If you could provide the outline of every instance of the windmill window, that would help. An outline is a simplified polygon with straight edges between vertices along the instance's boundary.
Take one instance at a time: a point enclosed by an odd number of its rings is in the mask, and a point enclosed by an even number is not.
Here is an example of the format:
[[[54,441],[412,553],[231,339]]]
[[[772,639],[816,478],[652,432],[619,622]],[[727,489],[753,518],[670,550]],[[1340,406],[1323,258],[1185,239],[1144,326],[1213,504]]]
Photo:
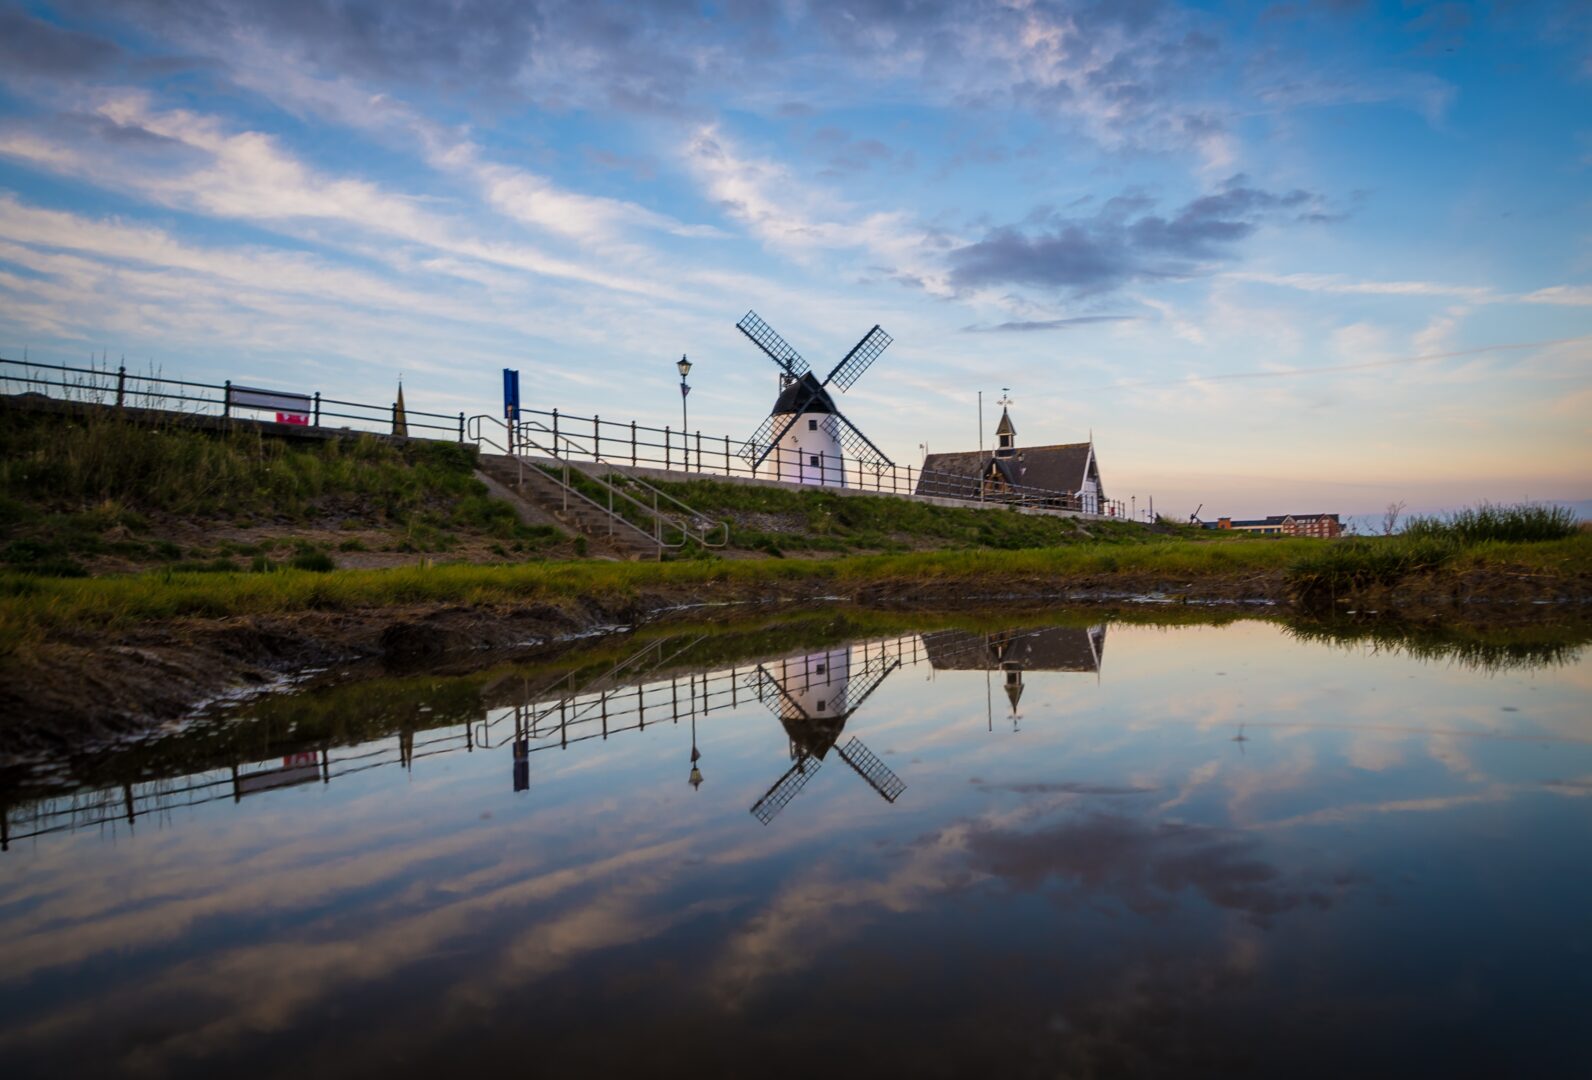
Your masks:
[[[822,701],[818,701],[816,704],[816,712],[824,712],[826,709],[826,703]]]
[[[812,431],[816,431],[818,427],[818,422],[814,419],[808,419],[808,430]]]
[[[815,665],[815,674],[824,674],[826,671],[826,665],[822,663]]]
[[[816,467],[820,465],[820,460],[818,455],[811,455],[809,459],[809,463],[811,466]]]

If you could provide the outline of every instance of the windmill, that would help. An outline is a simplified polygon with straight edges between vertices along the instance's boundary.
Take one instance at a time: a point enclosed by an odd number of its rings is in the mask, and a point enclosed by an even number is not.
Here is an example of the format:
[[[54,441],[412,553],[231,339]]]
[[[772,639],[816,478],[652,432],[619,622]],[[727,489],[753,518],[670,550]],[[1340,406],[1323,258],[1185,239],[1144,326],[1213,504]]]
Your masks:
[[[847,721],[873,692],[900,664],[900,659],[880,653],[866,658],[854,673],[849,648],[776,662],[777,673],[760,663],[744,682],[780,720],[791,740],[792,765],[750,809],[765,826],[797,795],[834,748],[838,756],[887,802],[894,803],[907,786],[855,736],[843,746],[835,747]]]
[[[835,486],[845,486],[844,458],[850,457],[878,472],[894,463],[839,411],[828,389],[832,385],[847,391],[894,340],[876,324],[820,382],[802,357],[752,310],[735,325],[781,369],[781,389],[772,411],[744,445],[741,455],[754,471],[773,454],[777,480]]]

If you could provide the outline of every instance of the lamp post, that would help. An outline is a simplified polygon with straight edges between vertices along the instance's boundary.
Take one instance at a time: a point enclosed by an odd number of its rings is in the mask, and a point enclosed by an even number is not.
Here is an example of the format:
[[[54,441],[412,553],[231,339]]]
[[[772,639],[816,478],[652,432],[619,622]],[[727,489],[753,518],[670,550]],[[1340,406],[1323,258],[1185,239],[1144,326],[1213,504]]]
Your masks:
[[[682,423],[681,432],[684,449],[684,465],[689,472],[689,450],[687,398],[690,390],[686,380],[692,365],[683,353],[676,365],[680,378],[680,389],[682,401]]]

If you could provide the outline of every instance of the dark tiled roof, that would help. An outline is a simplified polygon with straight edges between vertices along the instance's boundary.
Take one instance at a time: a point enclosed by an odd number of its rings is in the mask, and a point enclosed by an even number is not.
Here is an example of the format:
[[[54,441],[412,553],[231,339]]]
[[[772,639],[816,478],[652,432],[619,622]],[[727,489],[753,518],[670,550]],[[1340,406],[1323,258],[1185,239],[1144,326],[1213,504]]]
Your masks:
[[[800,407],[802,413],[825,414],[834,412],[833,401],[811,372],[807,372],[801,378],[794,381],[781,392],[770,414],[777,415],[793,413]]]
[[[1080,490],[1086,477],[1090,448],[1089,442],[1020,448],[1011,456],[994,458],[1010,482],[1029,487],[1072,494]],[[989,452],[970,451],[927,455],[923,465],[924,473],[945,474],[968,479],[969,489],[976,493],[978,483],[992,458]],[[934,489],[933,478],[929,477],[918,487],[922,494],[944,494]]]
[[[1092,628],[1056,627],[1010,634],[980,635],[954,630],[925,635],[924,642],[932,667],[938,670],[983,670],[997,668],[1004,662],[1020,664],[1025,671],[1058,671],[1089,672],[1098,671],[1097,654],[1103,654],[1105,626]]]

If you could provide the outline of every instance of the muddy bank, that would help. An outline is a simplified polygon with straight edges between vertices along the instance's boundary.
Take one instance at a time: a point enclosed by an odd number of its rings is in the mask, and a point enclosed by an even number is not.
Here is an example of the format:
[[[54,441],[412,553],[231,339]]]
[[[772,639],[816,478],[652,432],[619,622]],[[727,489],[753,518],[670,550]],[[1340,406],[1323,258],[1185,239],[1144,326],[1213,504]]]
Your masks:
[[[124,629],[65,631],[0,659],[0,758],[133,734],[185,716],[219,695],[272,691],[304,673],[351,662],[374,661],[396,670],[494,663],[509,655],[532,655],[568,647],[592,634],[670,619],[700,619],[722,606],[724,618],[826,604],[876,609],[950,609],[1008,604],[1034,609],[1048,605],[1141,603],[1238,605],[1247,609],[1292,613],[1280,572],[1187,582],[1124,574],[1072,579],[1007,578],[992,587],[988,581],[954,580],[855,586],[840,596],[822,582],[778,585],[719,584],[646,588],[630,598],[548,604],[428,605],[334,612],[312,611],[147,623]],[[1527,621],[1567,609],[1586,610],[1589,591],[1561,581],[1510,580],[1489,573],[1402,582],[1398,590],[1374,590],[1341,599],[1335,610],[1378,611],[1405,619]]]

